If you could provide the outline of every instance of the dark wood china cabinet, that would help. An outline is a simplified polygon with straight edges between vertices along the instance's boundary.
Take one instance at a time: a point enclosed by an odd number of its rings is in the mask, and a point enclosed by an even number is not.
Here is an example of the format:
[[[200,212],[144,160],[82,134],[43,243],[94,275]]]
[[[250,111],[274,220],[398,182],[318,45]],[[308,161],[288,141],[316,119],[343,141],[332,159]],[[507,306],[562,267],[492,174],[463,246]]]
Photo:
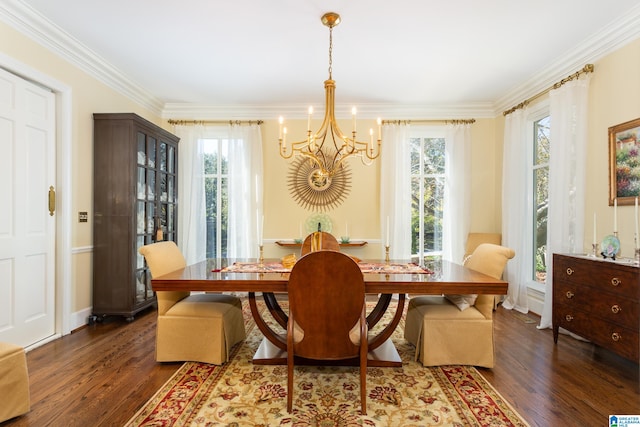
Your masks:
[[[177,166],[179,138],[154,124],[133,113],[94,114],[93,251],[93,319],[98,320],[105,315],[122,315],[131,321],[136,313],[154,304],[155,297],[150,284],[150,274],[142,256],[138,252],[139,247],[156,241],[177,239]]]

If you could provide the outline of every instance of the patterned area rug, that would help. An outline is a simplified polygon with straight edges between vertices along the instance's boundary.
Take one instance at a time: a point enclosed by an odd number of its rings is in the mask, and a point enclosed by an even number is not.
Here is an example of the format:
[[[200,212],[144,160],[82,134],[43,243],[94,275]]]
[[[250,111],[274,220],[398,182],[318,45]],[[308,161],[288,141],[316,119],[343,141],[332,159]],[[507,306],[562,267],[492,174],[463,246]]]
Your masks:
[[[290,426],[294,427],[311,426],[332,427],[349,426],[529,426],[473,367],[449,366],[426,368],[414,360],[414,347],[402,338],[402,323],[393,336],[393,340],[403,360],[402,368],[367,368],[367,416],[360,415],[358,367],[322,367],[300,366],[295,371],[293,411],[290,415],[286,410],[287,366],[254,366],[251,360],[263,336],[252,320],[249,310],[244,309],[248,336],[246,341],[234,347],[231,361],[222,366],[191,362],[185,363],[176,373],[143,407],[126,425],[133,426]]]

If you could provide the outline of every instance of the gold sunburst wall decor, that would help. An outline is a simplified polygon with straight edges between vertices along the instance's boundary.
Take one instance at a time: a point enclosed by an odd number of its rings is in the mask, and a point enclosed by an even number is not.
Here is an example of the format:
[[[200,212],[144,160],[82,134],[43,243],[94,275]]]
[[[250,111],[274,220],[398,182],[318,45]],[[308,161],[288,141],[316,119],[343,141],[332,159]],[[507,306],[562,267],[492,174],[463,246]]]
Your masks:
[[[292,163],[289,170],[288,185],[291,195],[298,204],[306,209],[318,211],[326,211],[334,208],[340,205],[349,193],[351,186],[351,172],[347,164],[342,164],[340,168],[331,175],[323,173],[323,169],[314,162],[304,157],[298,157]]]

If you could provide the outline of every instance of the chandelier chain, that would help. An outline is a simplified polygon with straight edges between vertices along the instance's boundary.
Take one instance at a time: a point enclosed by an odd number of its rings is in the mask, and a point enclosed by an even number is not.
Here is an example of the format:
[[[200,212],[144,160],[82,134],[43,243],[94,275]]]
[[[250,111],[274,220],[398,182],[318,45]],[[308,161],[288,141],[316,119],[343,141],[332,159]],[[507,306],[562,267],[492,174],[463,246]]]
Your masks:
[[[329,78],[331,81],[332,77],[332,36],[333,26],[330,26],[329,29],[329,68],[328,66]]]

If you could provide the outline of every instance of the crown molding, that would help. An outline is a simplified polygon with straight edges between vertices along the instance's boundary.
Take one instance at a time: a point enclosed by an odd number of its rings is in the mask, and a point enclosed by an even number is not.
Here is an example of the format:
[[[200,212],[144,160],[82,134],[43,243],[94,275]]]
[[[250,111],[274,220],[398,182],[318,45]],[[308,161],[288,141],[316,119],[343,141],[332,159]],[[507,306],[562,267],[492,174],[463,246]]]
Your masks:
[[[166,103],[163,109],[162,118],[169,119],[224,120],[252,120],[259,119],[266,120],[275,119],[282,116],[288,119],[307,119],[308,105],[263,106],[253,105],[206,105],[183,103]],[[491,118],[495,117],[493,103],[482,103],[438,106],[379,104],[372,104],[358,105],[358,111],[357,115],[359,119],[375,119],[379,117],[385,120],[440,119],[454,119]],[[335,104],[335,115],[337,119],[350,119],[352,104]],[[318,118],[324,116],[324,108],[315,110],[314,116]]]
[[[595,63],[600,59],[640,37],[640,3],[622,18],[604,28],[591,36],[575,48],[563,55],[559,59],[525,82],[507,93],[495,102],[494,115],[499,116],[502,112],[551,87],[557,82],[583,68],[586,64]],[[597,64],[595,64],[595,72],[597,72]]]
[[[140,86],[134,83],[121,72],[112,65],[104,60],[73,37],[55,25],[38,12],[20,0],[5,0],[0,3],[0,19],[23,34],[84,71],[91,76],[135,102],[159,115],[162,111],[163,102]]]

